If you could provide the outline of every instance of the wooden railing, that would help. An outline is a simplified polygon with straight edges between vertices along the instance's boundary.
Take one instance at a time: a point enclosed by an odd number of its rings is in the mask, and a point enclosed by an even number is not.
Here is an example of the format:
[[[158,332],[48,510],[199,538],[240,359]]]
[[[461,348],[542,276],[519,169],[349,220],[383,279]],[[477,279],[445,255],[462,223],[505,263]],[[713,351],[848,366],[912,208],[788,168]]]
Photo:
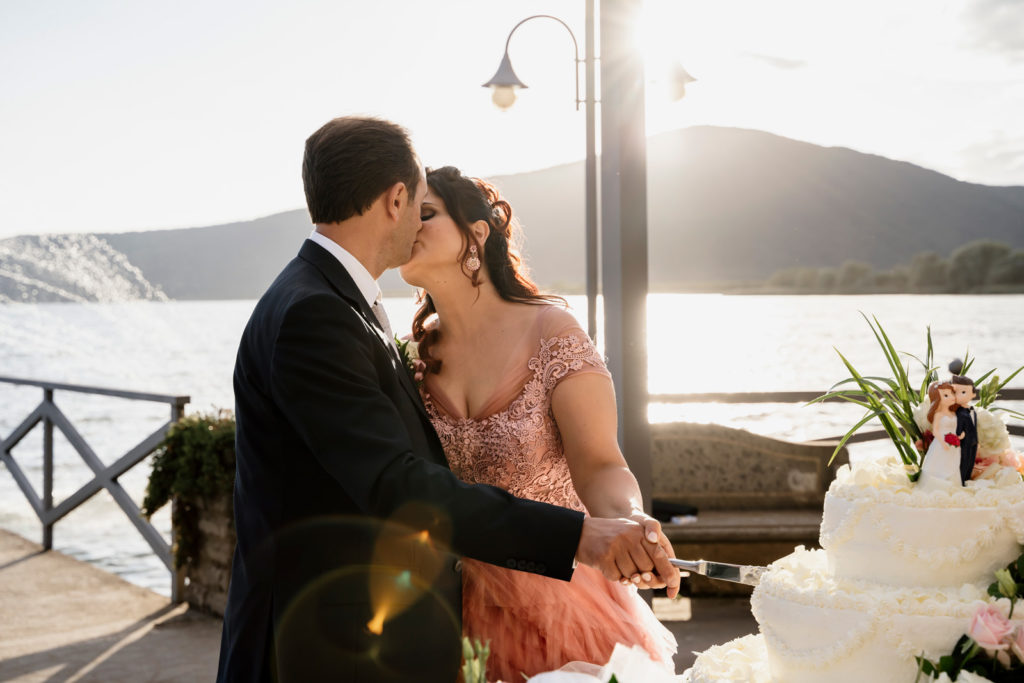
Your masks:
[[[0,377],[0,383],[34,386],[43,389],[43,399],[13,431],[0,442],[0,459],[9,470],[43,526],[43,548],[52,549],[53,525],[104,488],[108,492],[171,574],[172,601],[179,602],[182,589],[182,578],[174,567],[170,545],[147,520],[131,497],[118,482],[118,478],[153,452],[163,440],[169,427],[183,417],[184,407],[191,399],[187,396],[171,396],[5,377]],[[130,449],[109,466],[104,464],[67,417],[54,402],[54,391],[65,391],[169,404],[170,408],[169,420]],[[57,505],[53,501],[53,427],[60,430],[74,449],[93,473],[93,478]],[[41,422],[43,431],[43,481],[42,494],[38,494],[11,453],[12,449]]]

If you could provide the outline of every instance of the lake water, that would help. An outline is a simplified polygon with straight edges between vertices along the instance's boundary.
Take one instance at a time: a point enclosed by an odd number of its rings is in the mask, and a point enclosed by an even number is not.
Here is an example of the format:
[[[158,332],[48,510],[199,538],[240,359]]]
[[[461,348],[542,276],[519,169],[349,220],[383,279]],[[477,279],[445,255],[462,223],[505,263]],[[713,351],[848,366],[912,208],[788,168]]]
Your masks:
[[[1004,374],[1024,363],[1024,296],[727,296],[708,294],[652,294],[649,299],[649,391],[655,394],[750,391],[822,391],[848,375],[833,347],[840,349],[863,374],[890,374],[860,311],[878,317],[899,350],[923,355],[926,326],[931,326],[937,362],[943,366],[969,349],[977,359],[975,371],[998,367]],[[0,304],[0,375],[191,397],[187,413],[232,407],[231,373],[238,340],[254,301],[142,302],[107,304]],[[107,493],[103,491],[55,526],[53,547],[164,594],[169,594],[168,574]],[[659,404],[649,407],[651,421],[715,422],[781,438],[803,440],[838,436],[859,418],[859,409],[845,406]],[[168,406],[57,391],[54,399],[104,462],[112,462],[170,417]],[[6,469],[0,466],[0,527],[39,541],[40,524]],[[55,499],[57,503],[92,477],[87,467],[55,429]],[[0,384],[0,439],[4,438],[40,403],[42,389]],[[41,491],[42,429],[38,427],[12,452],[35,485]],[[415,305],[412,299],[388,299],[386,305],[395,330],[408,326]],[[122,477],[120,481],[140,503],[150,469],[144,462]],[[855,447],[855,458],[886,450],[884,442]],[[585,321],[586,309],[583,297],[568,297],[577,315]],[[170,514],[163,509],[153,523],[167,535]],[[1024,387],[1024,372],[1011,385]]]

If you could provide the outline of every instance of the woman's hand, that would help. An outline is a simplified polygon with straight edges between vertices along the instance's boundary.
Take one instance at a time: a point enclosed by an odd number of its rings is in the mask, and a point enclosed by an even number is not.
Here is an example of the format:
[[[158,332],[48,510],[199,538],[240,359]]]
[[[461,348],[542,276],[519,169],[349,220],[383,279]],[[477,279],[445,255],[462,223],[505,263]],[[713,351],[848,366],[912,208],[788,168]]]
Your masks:
[[[628,518],[638,523],[644,530],[645,544],[650,544],[647,551],[670,558],[675,557],[671,543],[664,533],[659,521],[640,510],[635,510]],[[635,585],[639,588],[668,588],[671,598],[678,592],[681,573],[673,568],[673,575],[666,578],[652,572],[635,573],[631,576],[619,578],[622,585]]]

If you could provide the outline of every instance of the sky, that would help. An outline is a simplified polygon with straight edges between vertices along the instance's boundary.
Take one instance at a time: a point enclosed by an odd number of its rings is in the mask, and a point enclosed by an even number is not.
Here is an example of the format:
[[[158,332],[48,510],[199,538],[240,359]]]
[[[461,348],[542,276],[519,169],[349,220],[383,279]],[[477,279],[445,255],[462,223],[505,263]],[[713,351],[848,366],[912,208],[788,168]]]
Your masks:
[[[529,21],[515,33],[508,51],[518,76],[529,85],[509,111],[497,111],[482,85],[496,70],[508,33],[519,20],[534,14],[555,14],[569,24],[583,47],[584,1],[400,0],[176,0],[0,0],[0,236],[53,232],[110,232],[200,226],[250,219],[304,206],[300,170],[304,138],[333,116],[370,113],[407,126],[426,165],[457,165],[470,174],[486,176],[522,172],[583,158],[586,115],[574,107],[572,43],[565,28],[550,20]],[[636,43],[645,55],[648,79],[647,134],[696,125],[732,126],[762,130],[826,146],[841,146],[914,163],[968,182],[1024,186],[1024,0],[647,0]],[[677,103],[663,96],[666,70],[675,59],[698,79]]]

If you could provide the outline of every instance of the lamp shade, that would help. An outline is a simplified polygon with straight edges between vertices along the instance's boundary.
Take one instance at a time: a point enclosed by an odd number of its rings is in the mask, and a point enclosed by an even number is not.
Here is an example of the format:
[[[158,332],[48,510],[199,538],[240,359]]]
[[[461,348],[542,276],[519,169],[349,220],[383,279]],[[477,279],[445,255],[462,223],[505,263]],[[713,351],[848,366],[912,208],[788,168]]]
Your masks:
[[[509,56],[506,50],[494,76],[487,82],[482,87],[496,87],[503,86],[527,88],[528,86],[519,79],[515,73],[510,62]]]
[[[686,86],[690,83],[695,82],[697,79],[690,75],[680,63],[675,62],[672,67],[672,71],[670,77],[670,90],[673,101],[681,100],[686,95]]]

